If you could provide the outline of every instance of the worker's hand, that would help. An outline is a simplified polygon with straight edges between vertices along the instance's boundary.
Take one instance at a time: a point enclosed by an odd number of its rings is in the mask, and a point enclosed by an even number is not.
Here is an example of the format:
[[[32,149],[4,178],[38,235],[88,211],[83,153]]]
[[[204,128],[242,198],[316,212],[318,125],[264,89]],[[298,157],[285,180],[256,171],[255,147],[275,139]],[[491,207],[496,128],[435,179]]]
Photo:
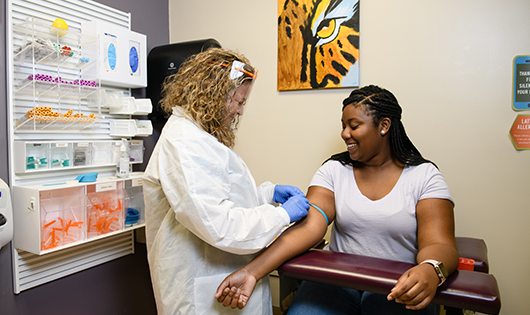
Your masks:
[[[426,307],[433,299],[439,284],[439,279],[433,267],[429,264],[424,264],[422,265],[418,265],[408,270],[399,278],[397,283],[391,291],[387,298],[389,301],[393,299],[398,303],[405,304],[407,309],[418,310]]]
[[[274,202],[281,203],[285,203],[290,197],[298,195],[304,195],[302,191],[298,188],[294,186],[286,185],[275,185],[273,199]]]
[[[237,308],[241,309],[245,307],[255,287],[257,280],[253,275],[244,268],[243,268],[233,273],[226,278],[223,281],[218,288],[215,297],[220,304],[221,302],[224,307],[229,306],[233,309]]]
[[[304,217],[308,214],[309,206],[309,202],[306,197],[302,194],[303,195],[297,195],[292,197],[284,203],[281,207],[285,209],[288,214],[290,218],[291,223],[299,220]]]

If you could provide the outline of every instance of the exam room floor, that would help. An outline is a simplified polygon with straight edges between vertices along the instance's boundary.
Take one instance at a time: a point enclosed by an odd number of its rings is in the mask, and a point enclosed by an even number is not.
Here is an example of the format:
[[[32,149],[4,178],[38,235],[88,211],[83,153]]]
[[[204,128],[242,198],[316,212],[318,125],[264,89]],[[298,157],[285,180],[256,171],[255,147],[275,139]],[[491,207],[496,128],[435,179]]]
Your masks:
[[[279,307],[273,307],[273,315],[280,315],[284,314]],[[465,314],[482,315],[487,315],[482,313],[477,312],[473,313],[474,312],[469,312]],[[444,315],[446,313],[442,311],[440,314],[440,315]]]

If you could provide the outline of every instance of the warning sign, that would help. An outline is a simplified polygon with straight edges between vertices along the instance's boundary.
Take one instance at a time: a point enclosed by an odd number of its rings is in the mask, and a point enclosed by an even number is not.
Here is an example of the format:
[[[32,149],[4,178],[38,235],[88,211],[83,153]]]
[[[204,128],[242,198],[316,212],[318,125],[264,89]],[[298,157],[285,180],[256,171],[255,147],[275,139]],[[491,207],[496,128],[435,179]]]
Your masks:
[[[517,150],[530,150],[530,115],[521,115],[523,114],[517,116],[511,128],[510,133],[511,138],[514,145]]]

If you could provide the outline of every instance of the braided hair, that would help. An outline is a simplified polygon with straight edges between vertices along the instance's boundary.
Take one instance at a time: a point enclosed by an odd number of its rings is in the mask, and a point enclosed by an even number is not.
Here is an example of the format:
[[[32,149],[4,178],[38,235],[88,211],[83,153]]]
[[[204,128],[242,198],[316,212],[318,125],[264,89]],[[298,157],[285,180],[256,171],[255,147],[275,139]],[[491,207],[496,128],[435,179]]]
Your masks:
[[[350,104],[356,106],[365,106],[366,113],[373,117],[373,123],[377,126],[383,118],[389,118],[391,122],[389,133],[391,150],[392,154],[398,161],[407,166],[413,166],[428,162],[436,166],[433,162],[424,159],[420,153],[407,136],[401,120],[402,109],[394,95],[389,91],[374,85],[370,85],[353,91],[343,102],[343,110]],[[332,156],[327,160],[336,160],[340,162],[344,165],[350,165],[354,166],[355,162],[350,158],[349,153],[346,151]]]

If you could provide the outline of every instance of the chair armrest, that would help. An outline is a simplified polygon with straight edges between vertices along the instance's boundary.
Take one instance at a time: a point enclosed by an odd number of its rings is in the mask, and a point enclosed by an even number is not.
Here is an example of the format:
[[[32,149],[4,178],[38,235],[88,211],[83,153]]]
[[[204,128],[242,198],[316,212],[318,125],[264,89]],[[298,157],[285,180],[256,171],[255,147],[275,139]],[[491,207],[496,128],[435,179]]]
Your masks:
[[[456,243],[460,257],[472,259],[475,261],[474,267],[474,271],[489,273],[489,266],[487,252],[487,247],[483,239],[479,239],[467,237],[456,237]]]
[[[311,250],[286,262],[278,268],[278,273],[282,276],[323,283],[382,294],[388,294],[399,278],[404,272],[414,266],[414,264],[371,257],[321,250]],[[489,314],[499,314],[501,305],[500,296],[497,282],[493,275],[477,272],[456,270],[438,290],[434,298],[433,303],[452,307],[477,311]]]

